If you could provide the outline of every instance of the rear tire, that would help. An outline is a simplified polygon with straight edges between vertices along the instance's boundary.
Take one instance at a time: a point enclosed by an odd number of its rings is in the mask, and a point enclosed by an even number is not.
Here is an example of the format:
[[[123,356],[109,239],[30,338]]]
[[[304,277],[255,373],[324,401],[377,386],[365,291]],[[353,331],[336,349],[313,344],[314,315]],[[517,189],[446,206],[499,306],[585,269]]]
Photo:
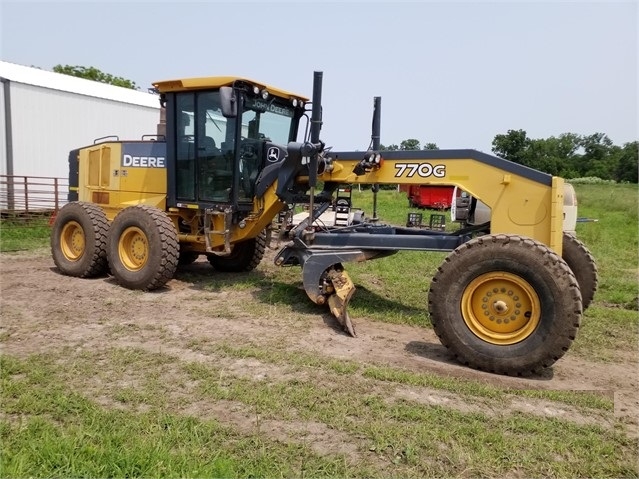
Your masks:
[[[598,272],[595,260],[590,252],[583,243],[574,236],[565,232],[563,236],[562,253],[562,257],[571,269],[577,280],[581,291],[583,307],[584,311],[591,303],[598,288]]]
[[[164,212],[157,208],[146,205],[138,205],[122,209],[115,218],[111,226],[107,240],[107,255],[111,271],[117,282],[123,286],[131,289],[148,290],[157,289],[173,278],[178,263],[179,249],[177,234],[172,222]]]
[[[266,232],[262,231],[256,238],[250,239],[234,245],[230,255],[226,256],[219,256],[211,254],[208,255],[209,263],[217,270],[223,272],[247,272],[256,268],[259,264],[264,256],[266,245]]]
[[[52,228],[50,244],[54,263],[63,274],[76,277],[93,277],[105,273],[107,268],[106,251],[106,237],[109,226],[105,213],[100,207],[92,203],[80,202],[71,202],[62,207],[57,215]]]
[[[582,314],[581,296],[577,280],[566,263],[548,247],[533,239],[510,235],[484,235],[462,245],[449,254],[432,280],[429,295],[429,311],[434,330],[442,342],[460,362],[474,368],[501,374],[524,375],[538,372],[550,366],[565,354],[577,334]]]

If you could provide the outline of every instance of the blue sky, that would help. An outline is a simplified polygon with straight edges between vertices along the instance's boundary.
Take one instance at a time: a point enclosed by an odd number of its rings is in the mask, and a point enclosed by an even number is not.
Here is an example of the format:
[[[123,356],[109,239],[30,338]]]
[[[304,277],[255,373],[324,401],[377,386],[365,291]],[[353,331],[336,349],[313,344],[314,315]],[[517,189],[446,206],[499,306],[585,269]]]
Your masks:
[[[336,150],[362,150],[370,143],[373,96],[382,96],[382,143],[388,145],[410,138],[437,143],[440,148],[475,148],[489,153],[493,137],[510,129],[525,129],[531,138],[544,138],[570,132],[581,134],[604,132],[618,145],[637,139],[638,2],[430,2],[372,1],[316,2],[305,0],[274,2],[120,2],[42,2],[1,0],[0,7],[0,55],[2,60],[49,69],[58,64],[94,66],[105,72],[131,79],[144,89],[154,81],[193,76],[240,75],[310,96],[314,70],[324,71],[322,139]]]

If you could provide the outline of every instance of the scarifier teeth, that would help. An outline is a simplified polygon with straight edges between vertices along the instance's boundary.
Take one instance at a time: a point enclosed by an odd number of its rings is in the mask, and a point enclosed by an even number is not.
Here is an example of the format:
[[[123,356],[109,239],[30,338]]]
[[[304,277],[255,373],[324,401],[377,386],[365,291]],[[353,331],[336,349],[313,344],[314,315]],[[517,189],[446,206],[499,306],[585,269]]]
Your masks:
[[[347,311],[344,311],[344,322],[342,325],[345,331],[353,337],[357,337],[357,335],[355,331],[354,326]]]
[[[334,294],[329,297],[328,301],[330,310],[333,315],[334,315],[345,332],[354,337],[357,336],[355,332],[354,326],[346,309],[348,305],[344,301],[335,294]]]
[[[354,337],[356,337],[354,326],[347,311],[348,304],[355,290],[353,282],[345,271],[330,270],[328,277],[332,284],[335,292],[328,297],[328,302],[331,313],[335,316],[345,332]]]

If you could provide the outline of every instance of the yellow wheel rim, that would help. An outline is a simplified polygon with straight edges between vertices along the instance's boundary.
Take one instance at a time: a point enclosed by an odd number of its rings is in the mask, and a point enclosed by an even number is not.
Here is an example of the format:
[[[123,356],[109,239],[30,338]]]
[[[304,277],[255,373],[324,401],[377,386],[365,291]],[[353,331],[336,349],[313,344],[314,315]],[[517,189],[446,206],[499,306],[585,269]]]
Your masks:
[[[83,256],[86,246],[85,241],[85,237],[83,229],[79,223],[75,221],[70,221],[64,225],[60,235],[60,244],[62,253],[67,260],[72,262],[76,261]]]
[[[149,253],[149,246],[147,237],[143,231],[137,227],[129,227],[121,234],[118,246],[118,251],[121,262],[129,271],[137,271],[143,268],[148,261]]]
[[[492,344],[501,345],[515,344],[529,337],[538,325],[540,321],[540,303],[538,295],[529,283],[519,276],[505,272],[490,272],[482,275],[473,280],[465,289],[462,296],[462,313],[465,323],[474,334],[481,339]]]

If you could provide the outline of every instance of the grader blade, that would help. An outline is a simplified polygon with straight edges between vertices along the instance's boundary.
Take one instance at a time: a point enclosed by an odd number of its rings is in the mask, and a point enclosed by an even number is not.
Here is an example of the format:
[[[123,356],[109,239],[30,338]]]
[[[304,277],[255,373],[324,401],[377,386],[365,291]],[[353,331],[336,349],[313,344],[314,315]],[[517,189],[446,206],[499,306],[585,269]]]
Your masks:
[[[340,271],[331,268],[327,275],[327,280],[333,285],[334,293],[329,296],[328,301],[329,308],[331,312],[337,319],[344,331],[353,337],[357,337],[354,327],[347,310],[349,302],[355,291],[355,287],[348,274],[344,270]]]

